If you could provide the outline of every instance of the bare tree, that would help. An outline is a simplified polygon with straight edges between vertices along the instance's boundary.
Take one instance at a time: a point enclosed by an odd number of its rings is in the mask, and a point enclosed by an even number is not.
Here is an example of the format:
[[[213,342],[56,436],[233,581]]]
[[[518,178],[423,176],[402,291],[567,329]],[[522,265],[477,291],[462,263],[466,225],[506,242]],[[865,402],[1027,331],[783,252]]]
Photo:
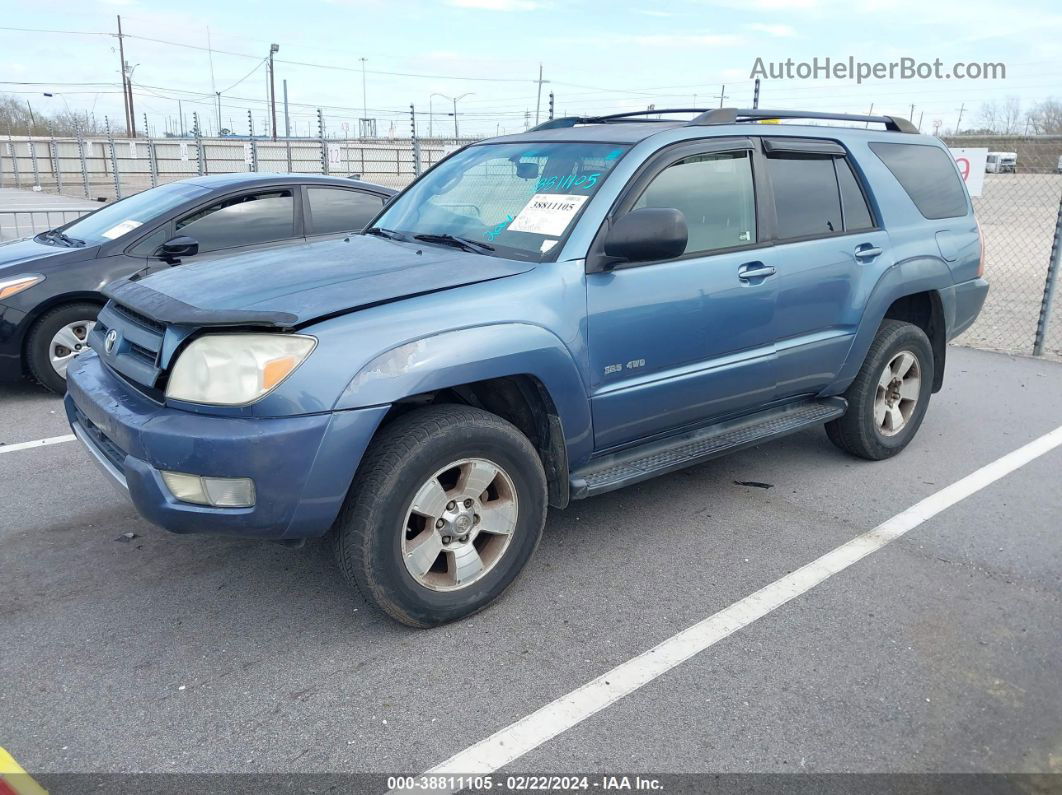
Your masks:
[[[31,108],[27,102],[12,96],[0,96],[0,133],[16,135],[41,135],[74,136],[76,127],[80,126],[82,133],[86,135],[100,134],[103,130],[88,113],[65,110],[50,114]]]
[[[1001,109],[998,125],[998,132],[1008,135],[1016,134],[1021,130],[1022,118],[1020,99],[1016,96],[1008,96],[1004,102]]]
[[[1062,102],[1052,98],[1039,103],[1029,110],[1026,118],[1031,133],[1038,135],[1062,135]]]

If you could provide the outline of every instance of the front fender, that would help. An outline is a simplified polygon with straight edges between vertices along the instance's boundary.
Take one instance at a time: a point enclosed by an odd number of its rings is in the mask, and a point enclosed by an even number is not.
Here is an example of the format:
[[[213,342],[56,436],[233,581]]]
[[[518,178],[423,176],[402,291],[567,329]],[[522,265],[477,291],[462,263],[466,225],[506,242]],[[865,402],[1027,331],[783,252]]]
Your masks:
[[[522,323],[505,323],[455,330],[411,341],[380,354],[362,368],[349,382],[336,404],[336,409],[350,409],[392,403],[407,397],[478,381],[507,376],[530,375],[539,379],[548,391],[559,414],[570,461],[574,465],[587,459],[592,451],[592,425],[588,399],[574,359],[558,336],[541,327]]]
[[[842,393],[856,377],[885,315],[891,305],[899,298],[917,293],[932,291],[939,293],[953,285],[952,273],[943,259],[928,256],[911,258],[895,264],[883,273],[868,297],[859,327],[837,379],[821,394],[832,395]]]

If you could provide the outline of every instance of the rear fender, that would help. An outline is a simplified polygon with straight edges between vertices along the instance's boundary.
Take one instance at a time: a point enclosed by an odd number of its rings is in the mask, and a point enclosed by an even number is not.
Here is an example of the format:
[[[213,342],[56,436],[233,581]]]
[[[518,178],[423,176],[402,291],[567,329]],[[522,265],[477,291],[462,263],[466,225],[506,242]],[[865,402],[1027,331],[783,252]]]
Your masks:
[[[394,403],[405,398],[488,379],[519,375],[533,375],[545,386],[557,410],[562,426],[570,465],[576,466],[586,460],[592,451],[592,426],[587,394],[576,363],[567,348],[557,336],[541,327],[523,323],[507,323],[450,331],[409,342],[380,354],[362,368],[346,386],[335,408],[348,409]]]
[[[885,315],[889,308],[896,300],[905,296],[928,291],[941,292],[952,287],[952,273],[943,259],[933,257],[919,257],[906,260],[894,265],[882,275],[870,294],[858,329],[849,352],[836,380],[820,394],[833,395],[842,393],[856,377]]]

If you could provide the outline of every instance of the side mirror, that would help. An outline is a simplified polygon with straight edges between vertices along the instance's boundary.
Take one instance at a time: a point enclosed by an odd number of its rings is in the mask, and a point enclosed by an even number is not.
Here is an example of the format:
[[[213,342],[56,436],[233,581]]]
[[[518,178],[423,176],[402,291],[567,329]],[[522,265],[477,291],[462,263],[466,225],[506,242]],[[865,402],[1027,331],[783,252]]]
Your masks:
[[[671,259],[679,256],[685,251],[688,241],[688,228],[684,214],[675,208],[641,208],[632,211],[615,222],[608,232],[604,242],[604,252],[607,256],[618,260],[635,262]]]
[[[177,236],[163,243],[159,251],[159,256],[165,261],[171,264],[177,264],[184,258],[195,256],[199,250],[199,244],[197,240],[188,236]]]

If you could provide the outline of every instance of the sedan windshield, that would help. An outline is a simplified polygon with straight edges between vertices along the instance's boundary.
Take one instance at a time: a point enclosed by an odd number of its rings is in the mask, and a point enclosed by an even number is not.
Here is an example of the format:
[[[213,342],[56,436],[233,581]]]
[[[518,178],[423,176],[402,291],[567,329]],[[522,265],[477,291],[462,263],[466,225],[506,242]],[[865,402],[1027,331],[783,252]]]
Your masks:
[[[474,145],[446,160],[410,188],[379,217],[373,227],[388,236],[461,246],[486,254],[536,260],[544,259],[569,232],[579,214],[628,147],[613,144],[593,143],[524,143]]]
[[[191,199],[209,193],[209,189],[185,182],[172,183],[147,190],[103,207],[95,212],[61,228],[62,233],[70,239],[92,245],[115,239],[132,231]]]

